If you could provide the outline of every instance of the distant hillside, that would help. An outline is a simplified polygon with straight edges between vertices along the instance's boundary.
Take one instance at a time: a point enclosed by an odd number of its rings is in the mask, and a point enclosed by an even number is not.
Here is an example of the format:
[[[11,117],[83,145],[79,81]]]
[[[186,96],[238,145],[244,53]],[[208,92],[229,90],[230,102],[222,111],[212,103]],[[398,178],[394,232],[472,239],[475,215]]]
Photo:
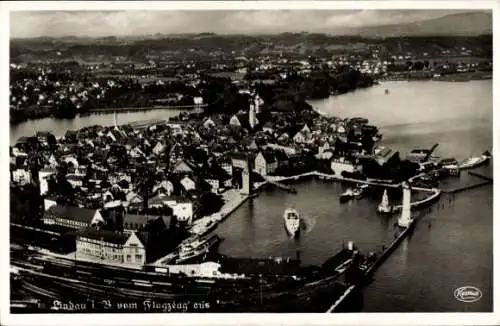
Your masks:
[[[141,60],[152,54],[158,55],[163,51],[168,51],[168,55],[191,60],[199,60],[204,57],[211,57],[214,51],[231,55],[277,55],[283,53],[291,53],[299,55],[315,55],[325,57],[342,54],[350,51],[365,52],[373,45],[382,46],[384,54],[413,52],[422,53],[426,52],[432,55],[440,55],[440,51],[465,47],[473,51],[473,55],[490,57],[492,52],[492,12],[474,12],[448,15],[440,18],[402,24],[353,28],[331,31],[325,29],[323,33],[285,33],[270,35],[220,35],[212,33],[165,35],[159,33],[146,36],[114,37],[93,38],[87,37],[73,37],[55,38],[45,37],[29,39],[11,39],[10,44],[11,59],[17,58],[21,61],[42,57],[56,59],[78,58],[82,56],[95,56],[101,54],[107,56],[125,56]],[[55,55],[56,51],[62,52],[62,58]]]
[[[473,12],[471,13],[462,13],[449,15],[439,18],[404,24],[400,24],[377,26],[362,27],[350,31],[344,31],[349,35],[359,35],[365,37],[391,37],[414,36],[474,36],[486,34],[491,34],[493,25],[492,16],[492,12]]]

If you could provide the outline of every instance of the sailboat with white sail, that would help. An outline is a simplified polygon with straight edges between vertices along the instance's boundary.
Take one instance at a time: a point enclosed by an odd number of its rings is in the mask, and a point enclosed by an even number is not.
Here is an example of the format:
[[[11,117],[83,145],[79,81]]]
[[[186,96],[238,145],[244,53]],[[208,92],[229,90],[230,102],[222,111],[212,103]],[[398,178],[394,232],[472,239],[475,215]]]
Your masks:
[[[390,205],[388,195],[387,190],[388,189],[384,190],[384,193],[382,197],[381,203],[379,204],[377,209],[379,213],[384,214],[390,214],[392,211],[392,206]]]

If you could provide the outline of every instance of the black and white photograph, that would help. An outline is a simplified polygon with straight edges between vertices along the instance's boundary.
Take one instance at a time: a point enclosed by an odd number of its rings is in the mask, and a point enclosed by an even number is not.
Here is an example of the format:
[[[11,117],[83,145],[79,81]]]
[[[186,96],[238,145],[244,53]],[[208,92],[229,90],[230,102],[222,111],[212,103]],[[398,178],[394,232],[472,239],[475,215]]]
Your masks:
[[[153,318],[171,314],[196,315],[198,323],[215,313],[260,313],[263,324],[268,316],[315,313],[331,324],[340,322],[335,315],[353,317],[362,312],[367,323],[376,320],[368,313],[489,313],[494,313],[493,144],[494,133],[493,112],[493,27],[494,6],[486,1],[478,7],[428,6],[387,7],[392,1],[373,1],[373,7],[334,1],[317,6],[292,1],[268,2],[192,2],[54,3],[20,2],[1,5],[7,17],[4,34],[9,69],[2,96],[9,105],[8,152],[9,185],[3,206],[9,207],[2,236],[10,242],[5,267],[11,270],[5,294],[10,302],[1,316],[43,318],[72,315],[70,324],[84,323],[73,314],[95,315],[116,314],[113,320],[125,326],[130,315],[146,314]],[[423,324],[439,323],[439,318],[430,316]]]

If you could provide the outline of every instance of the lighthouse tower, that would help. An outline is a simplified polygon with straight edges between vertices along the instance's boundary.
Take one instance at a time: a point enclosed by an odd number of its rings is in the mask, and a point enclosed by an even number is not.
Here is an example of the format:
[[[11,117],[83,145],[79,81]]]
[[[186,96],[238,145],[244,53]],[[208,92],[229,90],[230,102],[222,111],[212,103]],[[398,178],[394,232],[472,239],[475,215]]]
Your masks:
[[[249,161],[247,159],[245,166],[245,167],[242,172],[242,186],[241,193],[244,195],[250,195],[252,191],[253,187],[251,175],[251,170]]]
[[[402,212],[400,217],[397,222],[399,227],[406,228],[410,226],[413,221],[411,217],[411,190],[409,184],[405,182],[403,185],[403,193]]]

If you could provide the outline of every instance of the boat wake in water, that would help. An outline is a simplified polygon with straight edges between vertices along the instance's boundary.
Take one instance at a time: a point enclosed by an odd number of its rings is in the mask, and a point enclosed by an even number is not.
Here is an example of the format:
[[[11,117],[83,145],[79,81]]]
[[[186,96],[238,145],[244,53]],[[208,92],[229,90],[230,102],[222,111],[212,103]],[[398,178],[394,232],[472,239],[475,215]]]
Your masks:
[[[313,217],[303,216],[301,220],[301,231],[304,233],[309,233],[313,229],[316,224],[316,217]]]

